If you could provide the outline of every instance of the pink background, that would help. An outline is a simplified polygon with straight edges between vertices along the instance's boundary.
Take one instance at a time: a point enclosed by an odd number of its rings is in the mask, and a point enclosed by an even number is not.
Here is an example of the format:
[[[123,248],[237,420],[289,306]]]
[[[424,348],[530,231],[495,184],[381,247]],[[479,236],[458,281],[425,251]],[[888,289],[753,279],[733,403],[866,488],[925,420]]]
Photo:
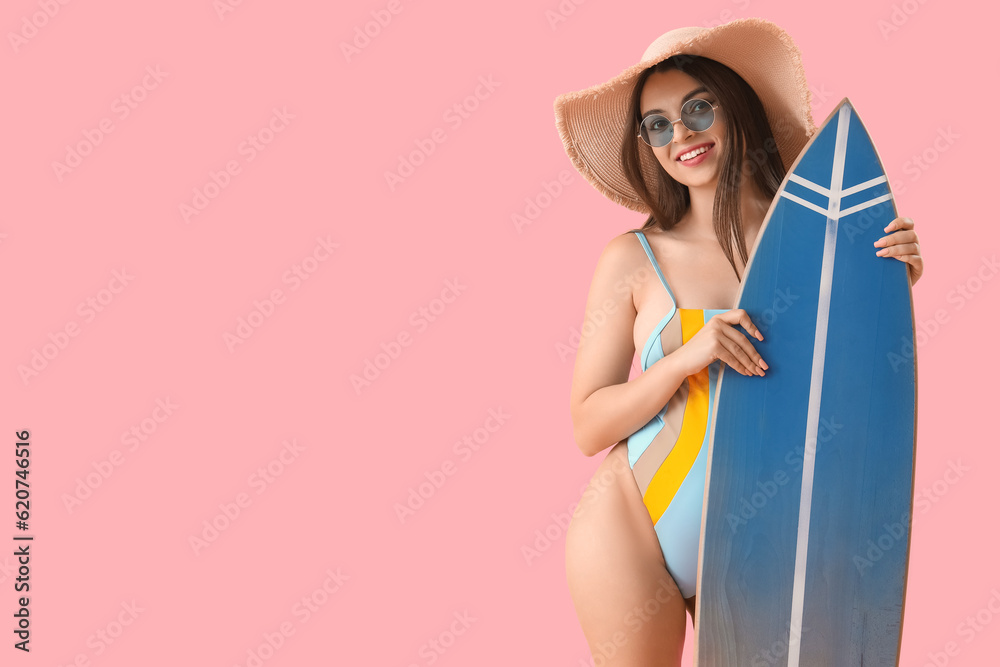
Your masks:
[[[848,95],[876,140],[902,214],[915,219],[927,271],[914,290],[918,321],[944,320],[920,341],[917,493],[934,496],[915,510],[901,665],[990,665],[999,651],[1000,575],[996,568],[996,407],[983,372],[993,361],[999,279],[985,261],[997,253],[996,216],[980,194],[995,191],[996,10],[991,3],[851,1],[808,16],[799,3],[744,0],[685,3],[617,2],[240,2],[221,15],[212,0],[161,3],[12,0],[3,6],[5,112],[0,260],[3,301],[2,427],[8,453],[1,458],[0,600],[3,664],[156,665],[587,665],[591,660],[566,587],[562,520],[605,454],[586,459],[573,443],[568,401],[573,365],[572,346],[597,258],[607,241],[643,218],[604,199],[571,168],[554,127],[553,98],[606,80],[637,60],[652,39],[671,28],[761,15],[786,28],[801,48],[819,123]],[[14,432],[31,431],[31,654],[14,650]],[[341,50],[374,15],[389,21],[350,58]],[[385,180],[420,145],[434,147],[400,184]],[[397,511],[425,482],[423,505],[401,519]],[[54,168],[74,145],[85,154],[62,176]],[[539,196],[545,205],[527,227],[513,222]],[[357,390],[351,381],[378,360],[370,382]],[[561,175],[568,182],[555,198],[541,196]],[[250,335],[230,349],[242,317]],[[197,191],[210,196],[186,221]],[[968,468],[959,478],[946,474],[952,461]]]

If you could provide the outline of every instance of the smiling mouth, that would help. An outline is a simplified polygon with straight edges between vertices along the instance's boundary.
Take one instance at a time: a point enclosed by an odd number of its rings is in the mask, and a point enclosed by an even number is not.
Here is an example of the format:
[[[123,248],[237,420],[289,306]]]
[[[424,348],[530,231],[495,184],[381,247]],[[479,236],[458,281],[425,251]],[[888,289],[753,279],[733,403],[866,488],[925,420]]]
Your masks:
[[[676,161],[681,162],[685,162],[698,157],[706,153],[713,148],[715,144],[707,144],[688,151],[678,156]],[[681,158],[688,156],[687,160]]]

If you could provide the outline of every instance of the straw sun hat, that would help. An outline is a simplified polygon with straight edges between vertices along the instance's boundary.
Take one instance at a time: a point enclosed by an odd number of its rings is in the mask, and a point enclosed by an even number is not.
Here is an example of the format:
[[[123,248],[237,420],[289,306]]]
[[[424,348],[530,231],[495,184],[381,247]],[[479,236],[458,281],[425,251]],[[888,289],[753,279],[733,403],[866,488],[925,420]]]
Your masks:
[[[816,129],[811,113],[811,95],[802,65],[800,52],[788,34],[778,26],[762,18],[751,17],[739,19],[713,27],[682,27],[664,33],[647,48],[639,62],[608,81],[579,91],[562,94],[554,102],[556,125],[567,153],[577,170],[606,197],[632,210],[650,213],[626,178],[620,163],[621,140],[626,123],[635,124],[628,116],[629,96],[638,77],[643,70],[677,54],[703,56],[724,64],[741,76],[759,97],[768,119],[785,169],[790,167]],[[651,190],[655,190],[656,175],[662,168],[649,147],[642,143],[640,154],[644,177]]]

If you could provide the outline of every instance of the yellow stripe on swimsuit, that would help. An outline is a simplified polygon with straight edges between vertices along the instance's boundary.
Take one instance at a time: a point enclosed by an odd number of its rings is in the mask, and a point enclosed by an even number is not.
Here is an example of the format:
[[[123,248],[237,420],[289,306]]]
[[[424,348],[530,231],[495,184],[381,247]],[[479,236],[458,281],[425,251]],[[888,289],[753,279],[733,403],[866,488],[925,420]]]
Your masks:
[[[685,598],[695,595],[701,522],[705,484],[709,428],[712,405],[721,362],[717,361],[696,373],[688,376],[663,408],[645,425],[629,437],[627,442],[629,463],[653,524],[667,568]],[[672,303],[671,309],[653,330],[640,355],[642,372],[692,338],[710,318],[727,309],[678,309],[673,293],[666,281],[644,234],[635,232]]]

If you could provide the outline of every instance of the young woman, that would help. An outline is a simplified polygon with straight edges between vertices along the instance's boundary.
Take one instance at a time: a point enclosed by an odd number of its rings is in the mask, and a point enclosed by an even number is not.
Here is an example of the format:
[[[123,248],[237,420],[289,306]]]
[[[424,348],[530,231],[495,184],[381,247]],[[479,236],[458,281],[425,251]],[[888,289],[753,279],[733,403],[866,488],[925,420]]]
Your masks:
[[[612,447],[583,495],[567,533],[566,575],[578,617],[597,664],[608,666],[680,665],[686,625],[685,610],[693,615],[705,471],[704,463],[670,471],[680,482],[664,506],[647,505],[643,492],[660,467],[681,466],[668,455],[682,438],[705,448],[711,415],[706,384],[716,381],[722,363],[739,373],[765,376],[768,366],[752,343],[763,338],[745,310],[726,308],[734,302],[748,258],[767,211],[789,167],[815,131],[801,57],[790,37],[774,24],[754,17],[711,28],[683,28],[663,34],[648,48],[639,63],[608,82],[556,99],[557,127],[575,167],[607,198],[649,216],[643,227],[612,238],[598,261],[587,303],[587,316],[600,313],[600,325],[586,329],[578,349],[571,393],[571,409],[576,443],[587,457]],[[909,265],[911,285],[921,276],[923,265],[912,220],[897,217],[871,252]],[[635,351],[640,351],[641,375],[627,380]],[[703,409],[689,410],[682,426],[686,404],[700,400]]]

